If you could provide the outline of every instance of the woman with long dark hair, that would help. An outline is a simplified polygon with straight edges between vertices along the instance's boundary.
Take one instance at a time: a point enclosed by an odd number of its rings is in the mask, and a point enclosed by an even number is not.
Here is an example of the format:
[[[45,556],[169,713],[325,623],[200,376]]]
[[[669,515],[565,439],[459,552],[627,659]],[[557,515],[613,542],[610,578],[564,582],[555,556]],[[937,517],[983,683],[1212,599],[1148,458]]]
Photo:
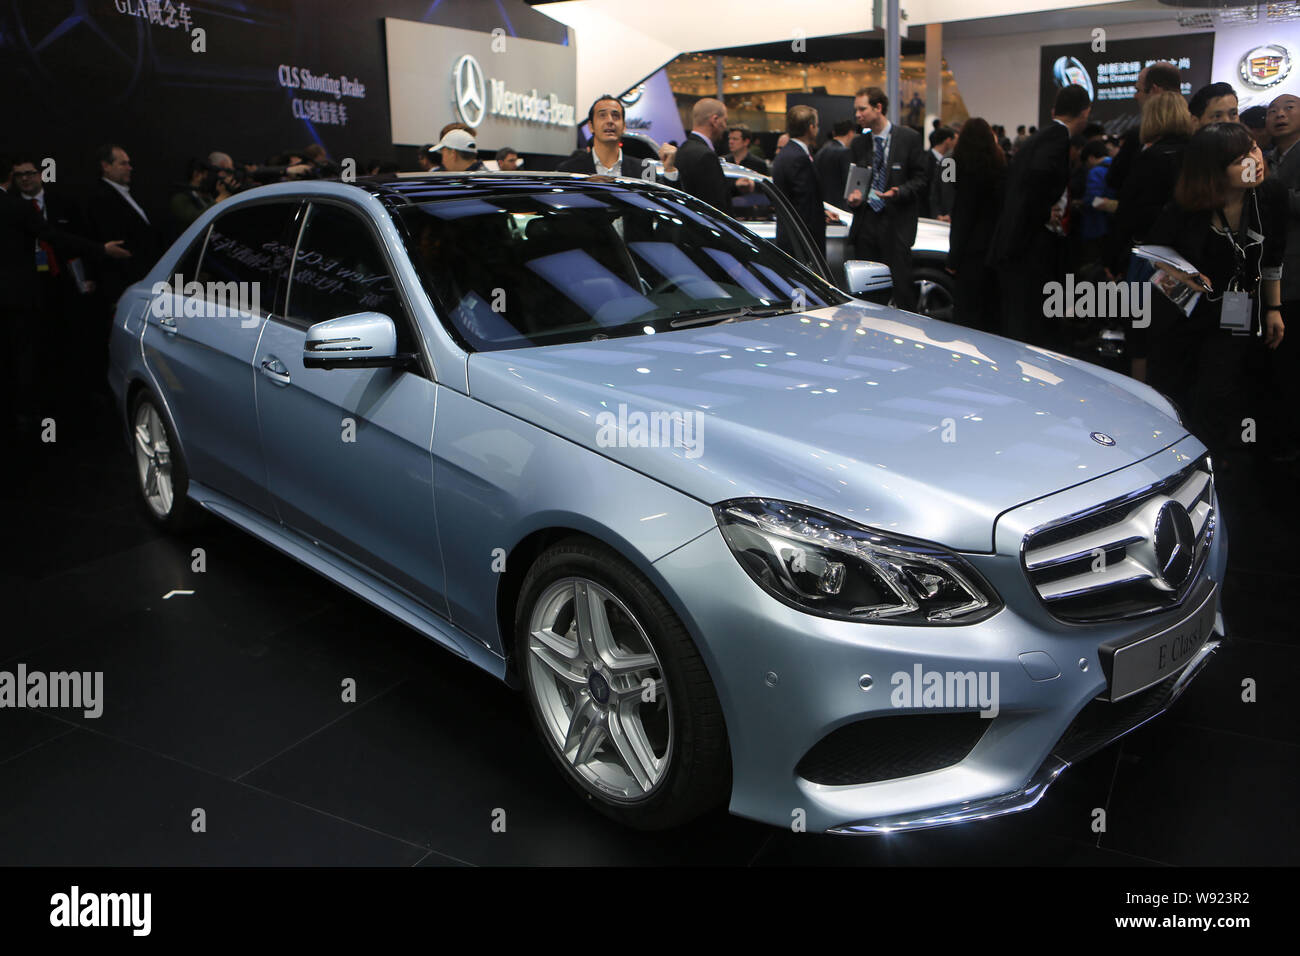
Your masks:
[[[963,124],[953,151],[956,190],[952,209],[947,268],[956,278],[954,320],[962,325],[985,331],[998,331],[1000,327],[1000,305],[996,270],[986,265],[986,258],[1002,207],[1006,176],[1006,157],[987,121],[976,116]]]
[[[1216,454],[1241,449],[1245,430],[1244,367],[1253,335],[1259,335],[1267,348],[1276,348],[1285,333],[1280,308],[1280,280],[1288,213],[1287,190],[1278,180],[1270,179],[1260,149],[1244,126],[1236,123],[1215,123],[1198,130],[1187,144],[1173,198],[1147,233],[1147,243],[1172,247],[1195,267],[1196,273],[1182,273],[1162,265],[1160,269],[1200,296],[1189,315],[1154,287],[1151,294],[1152,316],[1148,382],[1181,403],[1190,418],[1189,426]]]

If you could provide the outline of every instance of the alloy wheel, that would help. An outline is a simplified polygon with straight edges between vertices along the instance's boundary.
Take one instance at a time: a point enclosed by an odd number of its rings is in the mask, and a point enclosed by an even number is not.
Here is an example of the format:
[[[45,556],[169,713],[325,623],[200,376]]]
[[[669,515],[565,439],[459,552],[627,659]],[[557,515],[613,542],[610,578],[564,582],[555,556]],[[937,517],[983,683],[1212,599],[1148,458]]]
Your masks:
[[[527,663],[534,699],[546,736],[567,767],[588,789],[614,802],[638,802],[653,793],[666,776],[673,753],[673,721],[665,675],[653,643],[627,606],[607,588],[585,577],[566,577],[553,582],[538,596],[530,615],[527,643]]]
[[[138,406],[133,425],[138,476],[143,497],[150,508],[161,520],[167,518],[172,510],[174,499],[171,453],[164,424],[153,404],[147,401]]]

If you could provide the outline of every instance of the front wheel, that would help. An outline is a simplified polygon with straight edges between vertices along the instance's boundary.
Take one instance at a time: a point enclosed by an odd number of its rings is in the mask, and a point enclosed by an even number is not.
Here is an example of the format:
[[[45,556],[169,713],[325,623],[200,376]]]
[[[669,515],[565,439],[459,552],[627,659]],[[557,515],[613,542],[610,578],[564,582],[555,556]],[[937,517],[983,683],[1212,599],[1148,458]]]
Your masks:
[[[912,280],[916,302],[915,312],[929,317],[950,322],[954,320],[955,288],[955,278],[940,266],[913,266]]]
[[[660,830],[682,824],[725,801],[730,785],[729,751],[720,705],[705,666],[680,620],[644,576],[612,551],[594,542],[574,537],[545,551],[525,577],[516,614],[516,659],[529,701],[533,720],[547,750],[568,781],[600,812],[631,827]]]

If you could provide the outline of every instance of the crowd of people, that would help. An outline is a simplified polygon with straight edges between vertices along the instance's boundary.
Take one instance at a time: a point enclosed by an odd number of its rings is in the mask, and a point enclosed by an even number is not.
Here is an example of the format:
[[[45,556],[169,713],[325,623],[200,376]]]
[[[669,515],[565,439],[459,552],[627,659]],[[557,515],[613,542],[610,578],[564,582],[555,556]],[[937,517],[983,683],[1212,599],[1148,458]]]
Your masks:
[[[725,103],[708,97],[695,102],[684,142],[661,145],[652,175],[724,210],[738,211],[756,191],[753,179],[724,175],[724,160],[765,176],[783,193],[815,245],[824,248],[828,223],[850,217],[849,256],[887,264],[897,307],[916,309],[911,253],[921,216],[951,223],[946,270],[952,275],[954,322],[1067,353],[1094,316],[1045,308],[1052,284],[1124,283],[1156,290],[1148,297],[1128,295],[1129,314],[1102,317],[1124,331],[1131,374],[1173,397],[1216,453],[1258,440],[1271,457],[1297,457],[1297,343],[1285,327],[1300,321],[1300,149],[1300,98],[1287,94],[1237,116],[1237,98],[1230,84],[1212,83],[1186,99],[1177,67],[1157,62],[1142,70],[1135,89],[1141,120],[1120,138],[1090,120],[1092,102],[1079,85],[1060,89],[1046,127],[1017,126],[1015,139],[980,116],[922,133],[915,97],[907,113],[914,125],[893,124],[885,91],[865,86],[854,96],[854,116],[835,120],[823,136],[819,112],[806,105],[791,106],[771,163],[762,157],[749,127],[729,124]],[[143,277],[166,245],[207,209],[252,186],[289,179],[339,177],[342,168],[318,145],[283,153],[264,163],[238,164],[222,150],[191,161],[161,220],[150,217],[131,192],[131,160],[123,146],[109,144],[97,153],[100,176],[89,199],[75,207],[46,184],[35,155],[0,157],[0,308],[14,349],[13,405],[20,427],[32,423],[35,349],[60,317],[74,316],[88,331],[82,362],[90,372],[101,359],[113,303],[127,286]],[[589,107],[590,142],[557,165],[561,172],[646,178],[647,156],[626,154],[624,104],[614,96],[601,96]],[[484,171],[475,128],[453,121],[417,154],[421,171]],[[1146,246],[1167,246],[1192,265],[1188,272],[1132,252]],[[369,159],[352,172],[358,176],[395,174],[399,164]],[[497,149],[496,168],[509,172],[524,165],[518,149]],[[801,245],[778,220],[776,243],[794,255]]]

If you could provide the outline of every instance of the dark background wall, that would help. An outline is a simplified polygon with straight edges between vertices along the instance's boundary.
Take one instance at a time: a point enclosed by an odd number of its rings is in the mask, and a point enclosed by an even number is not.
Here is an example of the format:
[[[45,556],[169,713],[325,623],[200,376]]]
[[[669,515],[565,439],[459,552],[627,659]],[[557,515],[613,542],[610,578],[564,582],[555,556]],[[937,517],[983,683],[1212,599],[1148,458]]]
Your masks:
[[[0,150],[55,158],[59,187],[79,191],[99,177],[92,154],[99,143],[117,141],[128,151],[134,167],[133,190],[151,212],[164,205],[173,185],[182,179],[186,160],[220,149],[241,162],[262,162],[274,154],[319,141],[336,158],[398,160],[404,168],[415,169],[415,149],[391,146],[382,18],[386,16],[485,31],[502,28],[506,36],[567,43],[567,29],[519,0],[256,0],[219,0],[188,4],[191,26],[206,30],[206,53],[191,52],[192,38],[179,23],[180,3],[161,0],[177,14],[175,28],[129,14],[144,6],[141,0],[0,0]],[[361,81],[367,89],[363,100],[281,87],[277,68],[282,64]],[[343,102],[347,111],[346,126],[294,118],[293,98]],[[448,103],[447,122],[455,118]]]

